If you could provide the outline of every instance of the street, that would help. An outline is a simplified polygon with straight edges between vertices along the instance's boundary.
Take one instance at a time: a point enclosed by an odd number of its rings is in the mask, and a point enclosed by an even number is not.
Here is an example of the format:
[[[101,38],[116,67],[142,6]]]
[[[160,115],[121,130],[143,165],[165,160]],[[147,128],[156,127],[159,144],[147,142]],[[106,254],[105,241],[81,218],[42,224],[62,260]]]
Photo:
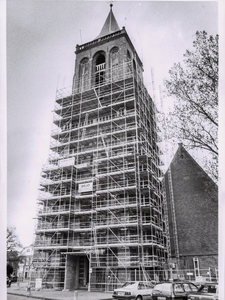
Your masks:
[[[98,292],[92,292],[84,291],[80,290],[76,292],[74,291],[61,291],[49,290],[51,289],[45,290],[43,289],[39,291],[32,290],[31,292],[31,296],[26,297],[26,290],[24,287],[18,288],[20,289],[13,287],[7,289],[7,300],[15,300],[34,299],[44,299],[63,300],[61,299],[68,300],[111,300],[112,298],[112,293]]]
[[[24,300],[29,298],[25,296],[23,296],[17,295],[7,294],[7,300]],[[30,299],[32,299],[31,297]]]
[[[112,292],[88,292],[87,290],[71,291],[57,291],[53,289],[46,289],[36,290],[32,289],[31,292],[31,296],[29,297],[26,296],[26,288],[28,283],[25,281],[20,283],[19,288],[17,284],[18,283],[12,283],[11,287],[7,287],[7,300],[17,300],[32,299],[36,298],[37,299],[49,299],[60,300],[64,299],[65,300],[75,300],[73,299],[80,300],[111,300],[112,298]],[[34,298],[31,297],[33,296]]]
[[[7,294],[7,300],[23,300],[28,299],[33,300],[34,298],[21,295],[19,295]],[[91,296],[89,293],[89,297],[85,297],[85,295],[79,294],[77,300],[85,300],[89,299],[96,300],[102,300],[103,298],[101,296],[93,294]],[[63,299],[74,300],[74,295],[71,295],[71,297],[61,298],[59,299]],[[44,297],[37,298],[36,294],[35,296],[35,299],[44,299]],[[107,300],[111,299],[113,298],[107,297]],[[60,298],[56,298],[54,299],[58,299]]]

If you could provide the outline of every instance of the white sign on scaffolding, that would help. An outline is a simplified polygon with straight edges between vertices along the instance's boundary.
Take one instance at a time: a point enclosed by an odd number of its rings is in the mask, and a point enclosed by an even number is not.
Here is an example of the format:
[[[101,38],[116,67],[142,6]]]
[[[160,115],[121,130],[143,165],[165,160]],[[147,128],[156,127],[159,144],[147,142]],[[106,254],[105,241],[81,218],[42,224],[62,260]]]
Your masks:
[[[35,283],[35,289],[39,290],[40,289],[42,288],[42,278],[36,278]]]
[[[80,169],[85,168],[89,166],[89,164],[88,163],[85,163],[76,165],[74,166],[78,169]]]
[[[89,182],[85,183],[79,184],[78,192],[80,193],[92,191],[93,189],[93,182]]]
[[[73,158],[71,158],[60,160],[58,162],[58,166],[61,167],[69,166],[74,165],[75,160],[74,156]]]

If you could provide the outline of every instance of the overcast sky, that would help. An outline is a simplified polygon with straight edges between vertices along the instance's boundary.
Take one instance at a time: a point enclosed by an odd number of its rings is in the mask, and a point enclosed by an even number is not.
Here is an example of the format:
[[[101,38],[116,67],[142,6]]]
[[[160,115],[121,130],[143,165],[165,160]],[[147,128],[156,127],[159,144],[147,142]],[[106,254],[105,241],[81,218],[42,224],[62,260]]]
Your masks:
[[[41,168],[48,158],[50,136],[52,121],[52,112],[54,105],[56,88],[71,86],[74,69],[75,57],[74,53],[76,45],[91,41],[99,34],[109,12],[109,1],[83,1],[7,0],[7,79],[8,89],[7,107],[8,167],[7,171],[8,189],[8,207],[7,224],[16,227],[20,240],[25,247],[33,242],[34,221]],[[114,1],[113,6],[113,11],[120,28],[125,27],[144,65],[144,79],[151,94],[151,68],[154,68],[155,88],[162,84],[163,78],[168,77],[168,72],[175,62],[182,61],[186,49],[192,49],[192,43],[195,38],[195,32],[204,30],[209,34],[218,34],[218,9],[217,2],[201,1],[182,2],[134,1]]]

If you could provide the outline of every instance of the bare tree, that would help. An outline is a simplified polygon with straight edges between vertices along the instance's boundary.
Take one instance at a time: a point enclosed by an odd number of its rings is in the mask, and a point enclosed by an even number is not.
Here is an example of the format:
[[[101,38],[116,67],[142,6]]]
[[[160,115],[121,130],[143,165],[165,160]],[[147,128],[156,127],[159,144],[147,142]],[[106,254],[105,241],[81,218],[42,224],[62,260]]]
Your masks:
[[[176,141],[181,141],[189,148],[199,148],[207,151],[208,157],[206,169],[215,180],[217,177],[218,151],[218,138],[217,134],[218,128],[218,43],[219,36],[208,36],[204,30],[203,32],[196,32],[196,38],[193,44],[193,51],[187,50],[184,56],[183,66],[181,63],[175,63],[171,70],[169,71],[170,79],[164,81],[167,95],[174,97],[174,110],[169,113],[166,118],[166,124],[167,138]]]
[[[10,277],[13,272],[17,270],[19,262],[22,262],[23,257],[19,255],[20,250],[22,247],[21,243],[20,242],[16,233],[16,228],[14,227],[7,227],[6,243],[7,249],[7,276]]]
[[[7,227],[7,234],[6,239],[7,239],[6,241],[7,251],[17,251],[17,249],[22,247],[21,243],[20,242],[16,233],[16,228],[14,227]]]

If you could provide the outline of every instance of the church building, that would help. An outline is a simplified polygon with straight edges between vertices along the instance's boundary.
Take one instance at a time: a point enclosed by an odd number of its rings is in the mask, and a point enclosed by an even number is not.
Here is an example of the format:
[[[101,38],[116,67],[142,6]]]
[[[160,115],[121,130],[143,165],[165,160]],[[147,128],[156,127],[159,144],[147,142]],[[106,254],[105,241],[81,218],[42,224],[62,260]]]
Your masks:
[[[203,281],[206,277],[207,280],[218,279],[218,187],[214,182],[207,174],[187,151],[184,147],[182,143],[180,143],[177,151],[164,177],[165,185],[168,219],[167,225],[169,240],[169,257],[173,267],[173,274],[182,278],[195,280],[199,278]]]
[[[143,82],[143,65],[124,27],[119,28],[110,3],[110,11],[100,32],[91,42],[76,46],[75,69],[71,91],[67,92],[63,89],[56,93],[49,157],[41,172],[40,191],[38,199],[39,207],[33,262],[37,277],[42,279],[42,286],[68,290],[79,289],[110,291],[126,281],[166,279],[167,246],[162,187],[160,179],[163,175],[160,169],[161,164],[158,143],[158,131],[156,121],[156,107]]]

